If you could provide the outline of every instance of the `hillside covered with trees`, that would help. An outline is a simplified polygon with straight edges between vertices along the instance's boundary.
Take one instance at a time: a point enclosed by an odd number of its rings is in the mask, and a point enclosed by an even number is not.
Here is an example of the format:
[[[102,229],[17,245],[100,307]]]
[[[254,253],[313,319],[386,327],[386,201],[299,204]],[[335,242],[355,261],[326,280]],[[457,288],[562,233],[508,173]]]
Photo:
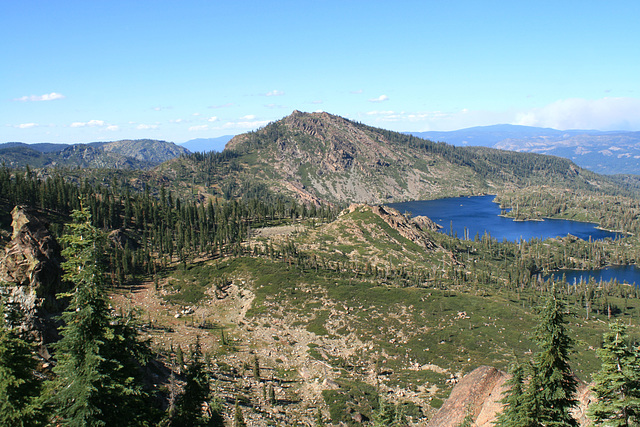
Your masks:
[[[513,372],[501,420],[526,418],[545,425],[572,420],[576,386],[593,380],[600,405],[592,407],[593,420],[620,416],[614,409],[622,397],[605,389],[618,356],[630,360],[637,356],[629,345],[640,337],[640,294],[635,286],[616,282],[568,284],[545,275],[558,268],[590,268],[616,264],[636,264],[640,254],[636,225],[636,187],[580,169],[566,159],[480,148],[463,149],[370,127],[327,114],[295,114],[231,141],[223,153],[187,154],[149,170],[0,168],[0,219],[4,267],[19,258],[15,243],[20,225],[18,204],[49,223],[47,227],[62,248],[58,299],[30,278],[2,283],[5,322],[0,337],[2,423],[31,425],[80,424],[167,425],[424,425],[437,412],[462,376],[485,364]],[[501,243],[487,235],[465,240],[441,230],[424,218],[413,218],[373,202],[491,193],[497,193],[498,201],[520,220],[550,216],[596,221],[602,226],[632,233],[616,239],[585,241],[573,237]],[[35,313],[56,311],[47,301],[60,302],[57,337],[46,340],[29,330],[22,293],[42,298],[43,304],[31,306]],[[525,384],[554,380],[549,397],[527,391]],[[478,415],[473,407],[461,416],[471,422]],[[629,421],[637,405],[627,402]],[[633,382],[625,396],[638,392]]]

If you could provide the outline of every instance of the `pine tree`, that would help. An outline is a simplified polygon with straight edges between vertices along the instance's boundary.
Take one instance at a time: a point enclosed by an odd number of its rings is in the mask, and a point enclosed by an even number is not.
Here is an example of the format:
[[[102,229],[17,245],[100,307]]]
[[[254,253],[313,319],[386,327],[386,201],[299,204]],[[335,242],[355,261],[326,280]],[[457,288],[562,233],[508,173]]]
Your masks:
[[[38,398],[42,387],[41,383],[34,375],[38,362],[34,357],[32,345],[20,336],[18,329],[12,321],[12,309],[5,318],[4,311],[4,304],[0,304],[0,426],[11,426],[20,427],[44,425],[45,419],[42,409],[38,403]],[[7,320],[6,325],[3,319]]]
[[[540,314],[540,322],[536,332],[538,345],[540,349],[534,356],[533,363],[533,374],[524,397],[523,407],[527,420],[524,426],[578,426],[576,421],[572,416],[569,410],[577,404],[574,398],[577,387],[577,382],[572,373],[569,363],[568,355],[573,343],[565,328],[564,311],[564,303],[557,297],[554,285],[550,296]]]
[[[63,279],[73,283],[75,291],[64,296],[70,297],[69,306],[62,316],[65,325],[61,329],[61,339],[55,346],[57,362],[54,372],[57,376],[52,385],[50,402],[54,409],[54,423],[75,426],[138,425],[145,414],[146,395],[141,386],[138,363],[143,362],[149,353],[148,343],[138,341],[133,315],[119,317],[110,309],[106,289],[106,280],[101,258],[104,253],[104,233],[91,225],[89,212],[84,208],[73,212],[74,223],[68,225],[69,231],[61,240],[66,245],[62,253],[66,260],[62,265],[65,273]]]
[[[508,387],[501,402],[504,408],[497,418],[496,427],[520,427],[525,425],[525,418],[523,401],[525,389],[524,383],[525,381],[525,373],[524,368],[520,363],[515,363],[510,369],[511,377],[505,384]]]
[[[208,405],[211,397],[211,390],[208,376],[202,356],[199,340],[197,340],[191,355],[191,359],[187,366],[185,374],[186,380],[184,392],[178,401],[176,408],[175,415],[171,421],[172,426],[186,427],[197,426],[221,426],[222,418],[215,407],[212,413],[205,414],[203,411],[203,406]]]
[[[593,390],[598,400],[589,407],[589,414],[595,424],[601,424],[613,427],[625,427],[640,424],[640,356],[637,349],[632,349],[626,334],[626,327],[617,321],[610,325],[610,331],[604,334],[603,346],[597,352],[602,362],[600,371],[595,374]]]
[[[246,423],[243,415],[242,410],[239,405],[238,399],[236,397],[236,400],[234,408],[234,417],[233,426],[236,427],[246,427]]]

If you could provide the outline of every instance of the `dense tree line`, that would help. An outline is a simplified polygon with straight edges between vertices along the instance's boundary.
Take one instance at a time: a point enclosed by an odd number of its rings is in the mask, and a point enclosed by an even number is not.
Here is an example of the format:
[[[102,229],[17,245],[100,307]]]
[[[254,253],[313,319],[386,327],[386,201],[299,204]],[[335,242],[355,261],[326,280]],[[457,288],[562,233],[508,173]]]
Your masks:
[[[125,183],[114,180],[111,185],[98,187],[90,184],[85,180],[80,186],[65,180],[63,176],[57,173],[46,179],[40,179],[28,169],[13,171],[6,167],[0,167],[0,193],[8,206],[24,204],[67,215],[73,210],[80,208],[80,201],[84,199],[94,225],[104,230],[118,230],[111,236],[115,247],[108,262],[112,284],[122,284],[135,273],[151,274],[173,262],[187,263],[196,256],[215,256],[241,252],[240,243],[244,241],[252,228],[311,218],[329,220],[337,214],[334,207],[299,204],[291,199],[272,196],[263,188],[256,188],[253,192],[243,186],[239,190],[248,194],[244,198],[194,200],[185,201],[163,187],[159,189],[157,196],[152,196],[148,186],[143,192],[135,191]],[[193,155],[204,160],[215,158],[215,155]],[[59,231],[54,223],[54,232]]]

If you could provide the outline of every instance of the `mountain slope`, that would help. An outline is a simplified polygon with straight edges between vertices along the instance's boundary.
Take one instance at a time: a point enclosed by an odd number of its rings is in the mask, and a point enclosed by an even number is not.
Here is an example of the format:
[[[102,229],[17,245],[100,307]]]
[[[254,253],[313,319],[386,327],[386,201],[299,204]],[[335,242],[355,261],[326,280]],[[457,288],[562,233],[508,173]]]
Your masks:
[[[169,142],[144,139],[142,140],[125,140],[109,142],[98,142],[87,144],[35,144],[9,143],[0,145],[0,160],[13,167],[23,167],[27,165],[34,167],[54,167],[109,168],[148,169],[161,163],[189,152],[188,150]]]
[[[456,147],[443,143],[437,143],[412,136],[368,126],[326,113],[304,113],[295,110],[291,115],[254,132],[235,136],[225,148],[236,153],[245,176],[292,194],[292,187],[299,193],[305,193],[331,202],[348,203],[382,203],[405,200],[428,199],[446,196],[479,194],[497,191],[501,188],[536,184],[616,193],[619,189],[612,180],[581,169],[567,159],[526,153],[517,153],[480,147]]]

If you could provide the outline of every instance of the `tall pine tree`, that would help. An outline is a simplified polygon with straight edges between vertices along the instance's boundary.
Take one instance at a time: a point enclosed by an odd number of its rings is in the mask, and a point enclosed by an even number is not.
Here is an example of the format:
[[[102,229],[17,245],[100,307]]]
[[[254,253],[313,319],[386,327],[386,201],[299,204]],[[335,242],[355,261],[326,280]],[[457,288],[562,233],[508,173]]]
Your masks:
[[[503,410],[498,416],[496,423],[496,427],[521,427],[526,425],[526,415],[523,410],[524,408],[523,401],[525,389],[525,371],[523,367],[520,363],[515,363],[510,369],[511,378],[504,384],[508,387],[501,402],[503,405]]]
[[[576,405],[575,395],[578,383],[572,373],[569,363],[569,353],[574,343],[565,330],[564,303],[558,298],[554,285],[550,296],[540,314],[539,324],[536,333],[537,342],[540,349],[534,356],[533,363],[533,375],[525,395],[525,410],[530,417],[527,425],[538,425],[547,427],[556,426],[578,426],[577,422],[572,416],[569,410]],[[535,406],[530,404],[536,402]]]
[[[10,309],[5,317],[4,302],[0,300],[0,353],[0,426],[22,427],[44,425],[45,421],[45,416],[38,402],[38,398],[42,387],[41,382],[33,375],[38,363],[34,356],[33,346],[20,335],[17,325],[13,322],[16,311]]]
[[[595,374],[593,390],[598,400],[589,407],[589,415],[596,425],[604,425],[614,427],[624,427],[640,425],[640,357],[637,349],[633,349],[629,343],[625,326],[618,322],[610,324],[610,331],[605,333],[602,348],[596,351],[602,362],[600,371]]]
[[[74,222],[68,225],[69,232],[62,238],[65,248],[62,253],[66,260],[62,265],[65,273],[63,278],[73,285],[69,306],[62,316],[65,325],[61,329],[61,339],[55,346],[57,362],[54,372],[56,376],[52,386],[50,402],[54,409],[54,423],[71,426],[128,426],[141,424],[147,407],[139,375],[139,362],[143,362],[149,353],[148,344],[139,341],[132,316],[118,317],[109,306],[104,268],[101,259],[104,253],[104,233],[91,225],[89,212],[83,208],[72,213]]]
[[[199,340],[197,340],[193,350],[185,372],[186,382],[184,389],[184,393],[180,396],[176,407],[175,414],[170,414],[170,419],[168,425],[179,427],[186,427],[209,426],[214,427],[223,426],[223,419],[215,402],[210,402],[211,396],[211,391],[208,373],[203,359]],[[205,406],[208,410],[202,410]]]

